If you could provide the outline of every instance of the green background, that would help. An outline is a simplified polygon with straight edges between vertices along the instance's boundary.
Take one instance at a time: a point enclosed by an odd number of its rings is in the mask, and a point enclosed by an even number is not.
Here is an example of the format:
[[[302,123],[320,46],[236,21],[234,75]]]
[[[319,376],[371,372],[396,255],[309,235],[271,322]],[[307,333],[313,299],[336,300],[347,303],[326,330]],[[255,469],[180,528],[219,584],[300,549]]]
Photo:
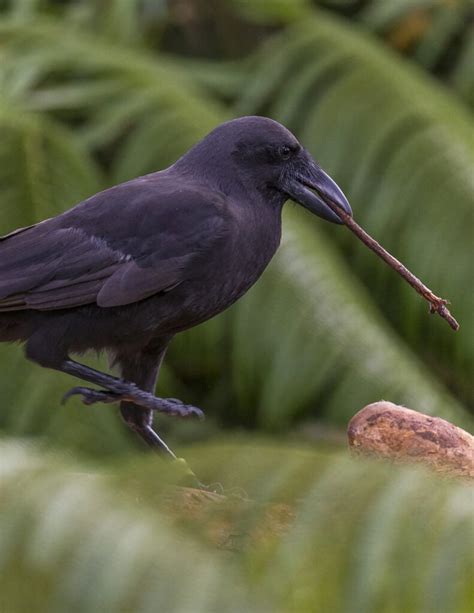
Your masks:
[[[344,430],[349,418],[365,405],[382,398],[448,419],[465,428],[471,427],[473,342],[472,227],[474,140],[474,41],[472,4],[458,0],[325,0],[155,0],[0,0],[0,234],[59,213],[100,189],[168,165],[220,122],[243,114],[260,114],[276,118],[292,130],[348,195],[358,222],[438,294],[449,299],[462,328],[455,334],[441,318],[429,316],[421,298],[349,232],[313,218],[299,207],[286,204],[282,248],[258,284],[228,312],[174,339],[159,380],[158,392],[203,407],[208,418],[203,425],[157,418],[159,432],[202,471],[202,478],[240,487],[262,500],[288,499],[302,511],[293,532],[272,548],[228,558],[175,526],[164,529],[156,497],[165,468],[124,428],[114,407],[85,407],[76,400],[61,408],[59,399],[75,382],[68,377],[28,364],[18,346],[0,346],[0,610],[77,611],[312,611],[457,613],[472,610],[470,539],[472,535],[472,495],[464,484],[440,482],[414,471],[355,464],[345,452]],[[135,480],[142,493],[137,510]]]

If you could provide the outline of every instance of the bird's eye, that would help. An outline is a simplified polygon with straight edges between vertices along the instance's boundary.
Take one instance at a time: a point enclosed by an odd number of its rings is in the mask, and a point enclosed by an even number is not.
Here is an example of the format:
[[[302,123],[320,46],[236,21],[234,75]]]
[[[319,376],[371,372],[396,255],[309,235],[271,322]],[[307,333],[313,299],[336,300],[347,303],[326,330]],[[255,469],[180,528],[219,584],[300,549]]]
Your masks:
[[[284,145],[280,146],[278,152],[281,159],[285,160],[289,159],[292,153],[292,149],[288,146]]]

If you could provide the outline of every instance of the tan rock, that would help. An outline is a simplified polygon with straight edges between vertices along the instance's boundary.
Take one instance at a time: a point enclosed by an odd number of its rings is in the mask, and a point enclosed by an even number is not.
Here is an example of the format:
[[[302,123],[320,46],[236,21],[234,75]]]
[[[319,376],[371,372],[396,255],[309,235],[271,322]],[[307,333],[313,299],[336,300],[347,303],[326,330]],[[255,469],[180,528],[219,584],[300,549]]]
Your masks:
[[[431,416],[385,401],[381,401],[366,406],[351,419],[348,426],[349,447],[356,452],[400,461],[421,463],[437,471],[455,476],[474,478],[474,438],[471,434],[443,419]]]

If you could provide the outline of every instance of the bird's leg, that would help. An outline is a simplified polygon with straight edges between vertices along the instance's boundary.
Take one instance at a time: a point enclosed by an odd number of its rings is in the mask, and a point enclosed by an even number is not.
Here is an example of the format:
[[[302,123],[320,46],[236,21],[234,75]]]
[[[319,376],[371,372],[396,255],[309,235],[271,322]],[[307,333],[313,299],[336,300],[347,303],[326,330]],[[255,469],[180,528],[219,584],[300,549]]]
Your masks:
[[[155,451],[161,455],[181,465],[184,475],[186,484],[203,489],[208,489],[199,480],[183,458],[178,458],[153,428],[153,412],[142,408],[131,402],[123,401],[120,405],[120,410],[123,418],[127,425],[135,432]],[[151,392],[155,389],[158,374],[166,349],[167,344],[163,344],[153,351],[144,351],[137,355],[130,356],[124,355],[116,355],[116,361],[120,366],[122,375],[127,379],[133,380],[143,390]]]
[[[165,340],[153,349],[144,350],[138,353],[131,354],[119,354],[115,356],[115,361],[119,365],[122,376],[127,380],[131,380],[143,390],[152,393],[155,388],[158,375],[166,350],[169,341]],[[125,423],[135,432],[152,448],[172,460],[177,460],[176,456],[161,438],[153,429],[153,411],[145,410],[136,404],[128,401],[121,401],[120,410]]]
[[[133,382],[117,378],[71,360],[67,359],[57,368],[63,372],[74,376],[106,389],[104,390],[93,390],[83,387],[76,387],[66,394],[65,399],[73,395],[81,395],[85,404],[92,404],[96,402],[104,402],[109,403],[127,401],[150,411],[154,411],[182,417],[197,417],[202,418],[203,414],[201,410],[191,405],[187,405],[175,399],[158,398],[151,393],[140,388]]]
[[[123,379],[117,378],[71,360],[58,342],[57,348],[52,342],[46,343],[43,337],[30,338],[25,348],[28,358],[44,367],[51,368],[74,376],[106,389],[97,390],[84,387],[76,387],[67,394],[65,398],[78,394],[86,405],[98,402],[110,403],[119,402],[122,416],[127,425],[135,432],[152,448],[163,456],[180,464],[185,475],[186,482],[195,487],[206,488],[199,481],[183,459],[178,458],[152,427],[154,411],[183,416],[202,416],[200,409],[183,404],[179,400],[158,398],[153,395],[158,372],[170,338],[162,338],[152,347],[128,354],[116,354],[115,361],[120,367]],[[56,350],[51,351],[52,345]]]

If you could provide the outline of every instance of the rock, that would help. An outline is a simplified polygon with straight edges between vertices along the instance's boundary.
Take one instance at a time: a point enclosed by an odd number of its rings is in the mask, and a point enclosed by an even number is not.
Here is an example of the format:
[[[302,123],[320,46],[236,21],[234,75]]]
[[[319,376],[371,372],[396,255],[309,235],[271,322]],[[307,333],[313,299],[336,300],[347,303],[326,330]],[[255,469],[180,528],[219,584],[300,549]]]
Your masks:
[[[474,478],[474,437],[469,433],[441,418],[429,416],[411,409],[396,405],[386,401],[381,401],[366,406],[351,419],[347,430],[350,448],[358,453],[399,461],[423,464],[439,472],[455,476]]]

